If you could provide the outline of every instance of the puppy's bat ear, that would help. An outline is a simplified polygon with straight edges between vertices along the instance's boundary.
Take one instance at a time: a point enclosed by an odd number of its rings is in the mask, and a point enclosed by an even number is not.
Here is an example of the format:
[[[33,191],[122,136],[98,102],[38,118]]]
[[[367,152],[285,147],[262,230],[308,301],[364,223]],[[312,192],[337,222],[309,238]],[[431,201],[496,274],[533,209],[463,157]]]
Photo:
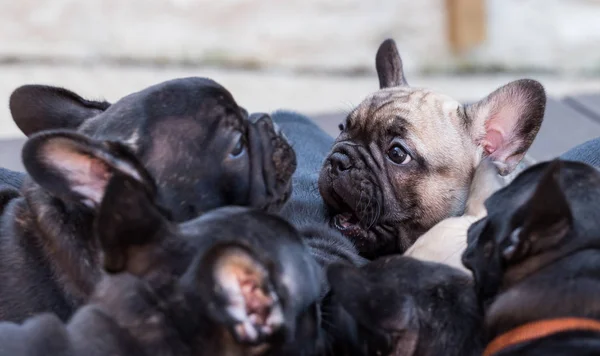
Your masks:
[[[67,201],[80,203],[92,209],[97,208],[102,200],[109,180],[117,172],[130,177],[147,186],[151,189],[155,189],[153,181],[149,174],[127,147],[118,143],[97,141],[76,133],[68,131],[45,131],[31,137],[24,146],[22,152],[22,157],[25,168],[33,180],[53,195]]]
[[[9,101],[9,106],[14,122],[27,137],[41,131],[57,129],[68,129],[75,130],[86,120],[97,115],[105,110],[111,105],[107,102],[102,101],[89,101],[70,91],[62,88],[42,85],[25,85],[16,89],[11,95]]]
[[[394,40],[390,39],[386,39],[380,46],[376,54],[376,69],[379,79],[380,89],[402,86],[408,86],[403,70],[402,60],[399,53]]]
[[[151,255],[153,251],[149,248],[152,244],[157,245],[170,233],[169,226],[168,213],[155,204],[156,191],[151,187],[121,172],[115,172],[107,184],[105,193],[95,218],[94,225],[94,232],[103,252],[104,269],[111,273],[121,272],[126,269],[131,273],[139,275],[160,264],[156,257]],[[134,258],[133,254],[145,254],[150,256]]]
[[[485,157],[480,163],[476,169],[470,188],[466,204],[465,215],[477,217],[481,217],[485,215],[486,211],[484,203],[492,194],[504,186],[504,183],[498,173],[497,167],[493,163],[491,157]]]
[[[513,171],[531,145],[541,126],[544,115],[546,102],[546,95],[543,86],[535,80],[524,79],[512,82],[498,89],[482,100],[465,108],[472,138],[476,144],[483,148],[484,155],[491,157],[498,168],[501,175],[505,175]]]
[[[251,248],[240,241],[218,243],[210,248],[201,256],[194,261],[183,279],[183,283],[188,291],[191,290],[205,306],[210,316],[216,324],[226,326],[238,343],[255,344],[264,341],[276,333],[283,326],[285,319],[281,298],[276,289],[269,263],[258,256]]]
[[[402,335],[402,349],[408,354],[412,354],[417,344],[419,327],[414,302],[410,297],[391,287],[373,284],[357,267],[345,264],[336,263],[329,266],[327,276],[334,297],[349,314],[362,325],[373,331],[379,331]]]
[[[570,207],[561,187],[560,176],[562,165],[561,160],[553,160],[548,166],[529,200],[519,209],[522,222],[515,227],[511,234],[502,245],[502,253],[505,259],[511,261],[523,258],[528,255],[533,255],[552,247],[565,237],[572,227],[573,218]]]

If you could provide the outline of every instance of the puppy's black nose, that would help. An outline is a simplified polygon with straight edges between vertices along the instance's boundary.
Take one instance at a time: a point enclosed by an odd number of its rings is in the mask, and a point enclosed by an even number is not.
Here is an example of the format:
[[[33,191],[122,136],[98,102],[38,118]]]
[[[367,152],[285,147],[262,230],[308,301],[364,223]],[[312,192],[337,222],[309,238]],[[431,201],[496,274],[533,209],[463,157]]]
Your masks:
[[[345,154],[338,152],[334,152],[330,157],[330,162],[332,170],[332,173],[337,174],[341,173],[350,169],[352,166],[349,156]]]

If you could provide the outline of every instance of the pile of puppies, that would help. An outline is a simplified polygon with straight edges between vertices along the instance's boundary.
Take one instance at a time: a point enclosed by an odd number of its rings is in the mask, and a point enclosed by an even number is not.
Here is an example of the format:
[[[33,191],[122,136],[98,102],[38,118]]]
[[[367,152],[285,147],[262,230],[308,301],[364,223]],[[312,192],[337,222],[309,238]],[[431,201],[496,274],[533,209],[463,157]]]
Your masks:
[[[599,354],[599,324],[594,302],[599,259],[595,225],[600,218],[594,203],[600,200],[600,173],[582,163],[555,161],[531,166],[502,188],[500,177],[513,173],[540,129],[546,100],[541,84],[527,79],[510,83],[468,107],[433,91],[408,87],[394,42],[387,39],[375,56],[380,88],[350,113],[334,143],[305,118],[290,112],[248,114],[223,87],[209,79],[185,78],[164,82],[113,103],[89,101],[65,89],[33,85],[20,87],[11,95],[10,110],[17,125],[29,138],[21,153],[28,176],[0,186],[0,355],[518,355]],[[453,223],[457,233],[440,237],[440,232]]]

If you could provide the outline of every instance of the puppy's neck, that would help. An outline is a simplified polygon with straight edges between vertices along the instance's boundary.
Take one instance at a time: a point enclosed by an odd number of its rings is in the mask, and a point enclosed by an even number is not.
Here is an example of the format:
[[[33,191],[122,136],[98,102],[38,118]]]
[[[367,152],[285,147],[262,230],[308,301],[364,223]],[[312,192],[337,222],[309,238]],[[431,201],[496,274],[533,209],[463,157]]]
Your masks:
[[[73,205],[68,205],[51,196],[40,187],[31,182],[26,182],[22,190],[25,201],[21,214],[29,223],[18,224],[22,233],[35,240],[35,244],[41,248],[61,289],[65,291],[74,305],[83,304],[93,291],[94,285],[101,277],[98,248],[95,241],[93,231],[93,215]]]
[[[584,250],[565,257],[547,266],[524,278],[498,295],[486,311],[485,323],[487,339],[491,339],[516,327],[532,322],[544,319],[566,317],[582,317],[600,320],[600,301],[597,297],[600,291],[600,250]]]

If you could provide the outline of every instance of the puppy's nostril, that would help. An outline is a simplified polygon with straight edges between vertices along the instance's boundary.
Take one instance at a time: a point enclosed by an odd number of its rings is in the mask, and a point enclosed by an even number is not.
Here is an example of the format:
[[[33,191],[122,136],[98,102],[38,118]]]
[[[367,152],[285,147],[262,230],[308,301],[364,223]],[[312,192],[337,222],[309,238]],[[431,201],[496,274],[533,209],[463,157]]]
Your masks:
[[[331,165],[334,172],[338,173],[343,172],[349,170],[352,166],[350,160],[350,158],[346,155],[342,153],[337,152],[333,154],[332,154],[330,158]]]

